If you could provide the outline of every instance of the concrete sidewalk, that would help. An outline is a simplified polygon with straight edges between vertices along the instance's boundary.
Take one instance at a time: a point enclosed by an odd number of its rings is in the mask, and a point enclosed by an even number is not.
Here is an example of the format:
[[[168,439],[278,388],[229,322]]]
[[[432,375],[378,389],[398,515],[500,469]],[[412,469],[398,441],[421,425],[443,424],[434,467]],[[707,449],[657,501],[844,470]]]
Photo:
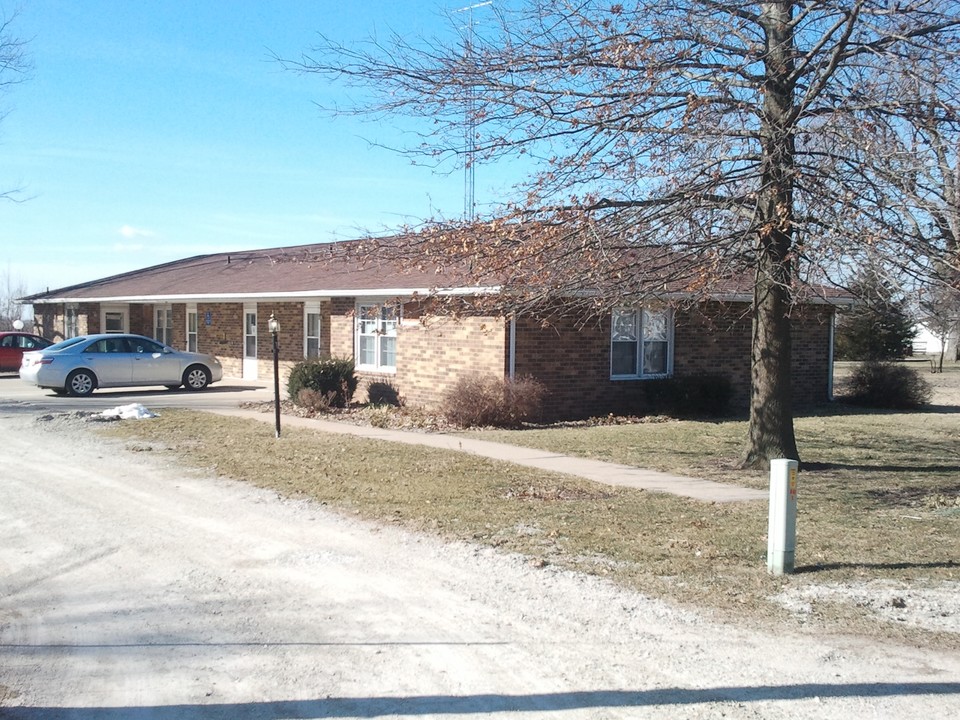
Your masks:
[[[568,474],[603,484],[624,486],[655,492],[663,492],[707,502],[730,502],[767,500],[769,495],[767,491],[675,475],[613,463],[563,455],[541,450],[440,433],[415,432],[386,429],[319,419],[282,416],[282,427],[294,426],[391,442],[425,446],[468,453],[552,472]],[[273,424],[274,414],[240,409],[210,409],[214,413],[257,420]]]

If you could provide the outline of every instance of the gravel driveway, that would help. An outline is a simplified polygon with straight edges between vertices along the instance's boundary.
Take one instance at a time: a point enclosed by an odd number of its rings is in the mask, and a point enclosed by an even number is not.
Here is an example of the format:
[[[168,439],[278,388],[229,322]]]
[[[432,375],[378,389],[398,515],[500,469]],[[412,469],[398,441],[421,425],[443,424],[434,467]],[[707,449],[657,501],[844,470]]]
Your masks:
[[[23,414],[0,420],[0,718],[28,719],[341,718],[756,718],[955,717],[960,697],[960,656],[949,653],[821,635],[784,635],[725,625],[580,575],[531,566],[518,558],[343,517],[314,504],[288,500],[242,484],[162,466],[151,453],[96,440],[78,430],[53,430]]]

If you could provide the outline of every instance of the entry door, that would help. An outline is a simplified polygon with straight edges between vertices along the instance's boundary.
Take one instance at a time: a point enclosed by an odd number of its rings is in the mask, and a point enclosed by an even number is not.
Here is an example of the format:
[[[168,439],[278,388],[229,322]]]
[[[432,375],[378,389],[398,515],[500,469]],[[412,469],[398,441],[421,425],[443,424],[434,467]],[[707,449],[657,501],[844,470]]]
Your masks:
[[[244,380],[256,380],[258,375],[257,368],[257,317],[256,306],[244,306],[244,349],[242,375]]]

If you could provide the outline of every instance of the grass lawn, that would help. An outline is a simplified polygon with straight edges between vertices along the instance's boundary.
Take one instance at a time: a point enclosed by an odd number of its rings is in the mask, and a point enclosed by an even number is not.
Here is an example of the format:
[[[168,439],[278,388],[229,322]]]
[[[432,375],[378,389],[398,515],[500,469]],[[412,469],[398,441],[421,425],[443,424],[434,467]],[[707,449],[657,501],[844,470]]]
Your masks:
[[[960,587],[960,452],[960,407],[939,407],[930,412],[903,414],[840,411],[796,419],[796,429],[805,466],[800,475],[796,575],[768,577],[765,563],[767,508],[765,501],[715,505],[662,494],[606,486],[457,453],[291,428],[275,441],[271,424],[185,411],[166,411],[156,420],[113,425],[103,431],[136,447],[171,454],[187,465],[263,486],[287,495],[313,498],[338,510],[527,555],[534,566],[552,566],[599,574],[645,593],[752,621],[805,625],[960,647],[960,635],[919,630],[903,623],[881,622],[870,605],[822,598],[798,616],[769,599],[777,593],[888,582],[916,588]],[[767,474],[734,469],[746,433],[744,422],[667,421],[632,424],[478,433],[484,438],[756,487],[767,487]]]

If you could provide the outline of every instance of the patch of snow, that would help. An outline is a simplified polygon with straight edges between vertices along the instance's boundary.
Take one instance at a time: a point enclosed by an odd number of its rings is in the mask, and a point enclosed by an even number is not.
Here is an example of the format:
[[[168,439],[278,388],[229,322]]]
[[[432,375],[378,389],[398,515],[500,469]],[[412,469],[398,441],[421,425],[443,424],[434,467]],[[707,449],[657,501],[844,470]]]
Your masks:
[[[141,404],[137,403],[127,405],[120,406],[100,412],[97,416],[105,420],[126,419],[147,419],[159,416]]]
[[[791,612],[803,615],[812,614],[817,603],[851,604],[867,609],[877,618],[889,622],[901,623],[933,631],[960,633],[960,582],[945,582],[937,586],[919,587],[903,582],[888,580],[875,580],[858,583],[811,585],[787,589],[769,599]]]

